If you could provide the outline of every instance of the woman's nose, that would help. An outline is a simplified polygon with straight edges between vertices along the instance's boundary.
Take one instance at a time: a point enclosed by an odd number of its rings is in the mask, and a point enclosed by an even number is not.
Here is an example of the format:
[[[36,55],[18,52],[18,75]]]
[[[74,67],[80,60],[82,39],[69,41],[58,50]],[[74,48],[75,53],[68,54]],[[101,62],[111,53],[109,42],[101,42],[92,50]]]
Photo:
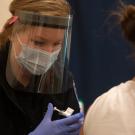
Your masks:
[[[49,53],[52,53],[54,51],[54,47],[52,46],[47,46],[43,49]]]

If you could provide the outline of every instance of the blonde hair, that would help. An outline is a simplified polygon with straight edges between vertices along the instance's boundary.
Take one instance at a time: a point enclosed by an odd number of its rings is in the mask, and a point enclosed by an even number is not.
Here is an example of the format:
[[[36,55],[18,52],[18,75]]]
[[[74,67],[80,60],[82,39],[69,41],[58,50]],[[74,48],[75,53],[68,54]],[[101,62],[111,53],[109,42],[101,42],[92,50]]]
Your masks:
[[[59,16],[63,16],[63,17],[68,15],[70,13],[70,9],[71,9],[69,4],[68,4],[66,0],[13,0],[10,5],[9,9],[12,15],[14,16],[17,10],[23,10],[30,11],[38,13],[42,15],[46,15]],[[11,38],[12,28],[13,30],[13,25],[9,25],[8,22],[10,20],[7,20],[7,24],[6,22],[3,28],[5,30],[1,33],[0,34],[0,47],[4,45],[9,39],[10,36]]]

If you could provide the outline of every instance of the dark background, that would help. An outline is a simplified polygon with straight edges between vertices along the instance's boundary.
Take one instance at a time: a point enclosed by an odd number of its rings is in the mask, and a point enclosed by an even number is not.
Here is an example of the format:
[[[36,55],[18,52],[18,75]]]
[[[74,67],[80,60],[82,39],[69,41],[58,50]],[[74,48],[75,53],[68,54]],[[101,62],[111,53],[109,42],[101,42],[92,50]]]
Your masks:
[[[71,71],[73,72],[76,85],[78,91],[79,97],[84,103],[86,112],[87,108],[91,105],[95,98],[112,87],[120,83],[130,79],[134,76],[135,72],[135,62],[130,58],[131,48],[127,42],[122,35],[121,30],[119,25],[116,25],[116,20],[114,17],[110,16],[111,12],[116,10],[118,6],[118,0],[69,0],[74,11],[74,16],[72,36],[71,52],[70,67]],[[135,0],[123,1],[126,3],[135,3]]]

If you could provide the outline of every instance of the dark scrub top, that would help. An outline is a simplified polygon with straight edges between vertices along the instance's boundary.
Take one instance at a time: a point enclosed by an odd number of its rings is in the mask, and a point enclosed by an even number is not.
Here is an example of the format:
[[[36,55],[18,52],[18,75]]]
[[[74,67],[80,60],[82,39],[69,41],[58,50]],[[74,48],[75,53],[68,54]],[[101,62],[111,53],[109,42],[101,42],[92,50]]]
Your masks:
[[[0,51],[0,102],[0,134],[3,135],[28,135],[28,133],[35,129],[42,119],[46,112],[48,103],[50,102],[55,106],[61,110],[66,110],[68,106],[69,107],[73,108],[75,110],[74,114],[80,111],[78,101],[75,92],[73,84],[73,80],[71,75],[69,72],[68,77],[68,82],[69,86],[67,91],[63,93],[59,94],[40,94],[25,92],[21,91],[17,91],[10,87],[10,86],[6,80],[5,73],[7,61],[9,46],[9,41]],[[53,116],[53,120],[63,118],[56,112],[54,112]]]

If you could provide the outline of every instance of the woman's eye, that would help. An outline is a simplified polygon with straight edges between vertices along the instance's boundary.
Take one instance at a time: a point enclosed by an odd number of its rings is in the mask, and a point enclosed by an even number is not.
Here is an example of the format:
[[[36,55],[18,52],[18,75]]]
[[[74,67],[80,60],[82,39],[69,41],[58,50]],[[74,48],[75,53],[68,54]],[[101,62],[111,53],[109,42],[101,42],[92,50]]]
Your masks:
[[[63,42],[55,44],[56,47],[62,47],[63,46]]]
[[[41,46],[45,44],[45,42],[43,41],[34,40],[32,41],[34,45]]]

